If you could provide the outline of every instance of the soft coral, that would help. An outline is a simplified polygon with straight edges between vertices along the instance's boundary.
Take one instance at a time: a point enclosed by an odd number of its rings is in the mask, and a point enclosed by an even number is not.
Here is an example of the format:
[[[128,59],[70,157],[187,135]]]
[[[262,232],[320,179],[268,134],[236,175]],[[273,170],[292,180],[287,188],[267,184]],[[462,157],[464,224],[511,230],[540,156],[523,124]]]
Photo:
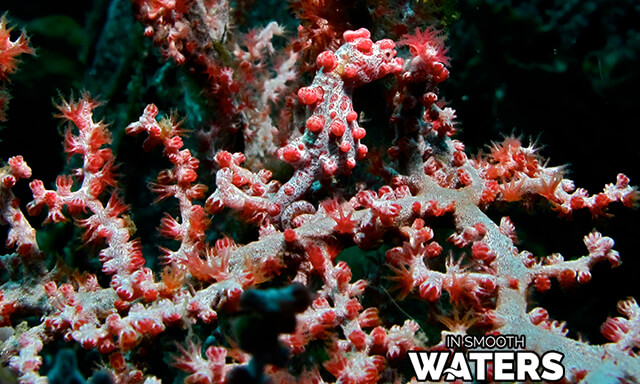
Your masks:
[[[15,71],[18,61],[17,57],[24,53],[34,54],[34,50],[29,45],[29,40],[24,31],[22,31],[18,37],[12,41],[10,35],[10,34],[14,27],[8,27],[7,24],[6,15],[0,16],[0,81],[3,81],[7,80],[7,76]]]
[[[0,121],[6,121],[6,110],[10,99],[10,95],[5,88],[5,84],[8,80],[8,76],[15,71],[19,61],[17,57],[24,53],[34,54],[34,50],[29,45],[29,39],[23,30],[15,40],[11,40],[10,34],[13,28],[7,26],[6,14],[0,17]]]

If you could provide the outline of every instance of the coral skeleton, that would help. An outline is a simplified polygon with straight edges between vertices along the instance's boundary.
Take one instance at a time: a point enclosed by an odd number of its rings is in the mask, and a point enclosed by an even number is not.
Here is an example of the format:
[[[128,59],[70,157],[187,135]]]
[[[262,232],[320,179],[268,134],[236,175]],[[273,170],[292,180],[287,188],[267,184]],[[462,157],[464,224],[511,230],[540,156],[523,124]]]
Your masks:
[[[564,167],[550,166],[537,147],[511,135],[475,155],[459,140],[456,110],[443,99],[439,86],[452,75],[443,31],[407,16],[405,33],[359,28],[321,6],[341,3],[332,1],[290,2],[300,22],[296,36],[275,21],[243,34],[233,29],[235,11],[227,1],[131,0],[136,17],[163,60],[196,75],[215,118],[196,132],[184,127],[190,118],[148,103],[125,128],[107,124],[98,110],[102,101],[85,91],[56,99],[56,118],[62,123],[67,166],[50,186],[19,153],[5,159],[0,171],[0,223],[7,227],[6,254],[0,258],[4,279],[0,289],[1,359],[21,384],[52,383],[42,365],[47,345],[69,344],[64,354],[97,352],[99,364],[89,382],[134,383],[318,383],[417,383],[408,352],[451,350],[444,341],[448,335],[523,335],[530,352],[562,352],[565,382],[635,382],[640,376],[640,306],[630,297],[618,303],[619,316],[608,318],[600,328],[608,343],[597,345],[570,335],[567,325],[533,300],[559,284],[562,288],[589,284],[596,263],[622,264],[613,239],[595,230],[584,234],[584,256],[536,255],[520,246],[515,224],[507,214],[497,220],[487,212],[497,206],[517,210],[539,204],[565,218],[587,211],[593,217],[608,217],[611,204],[634,208],[639,192],[623,173],[595,195],[573,184]],[[125,172],[139,164],[120,165],[118,151],[124,141],[135,147],[143,140],[139,156],[153,156],[163,163],[149,187],[157,206],[170,207],[156,222],[144,224],[126,198]],[[35,52],[26,34],[12,35],[6,15],[0,19],[0,120],[10,119],[8,81],[24,56]],[[43,234],[59,226],[71,227],[85,261],[79,270],[41,245]],[[377,92],[387,116],[373,123],[358,108],[359,92]],[[383,309],[410,303],[423,309],[410,316],[389,316]],[[147,244],[138,228],[151,224],[162,242]],[[150,360],[156,344],[168,348],[162,369]],[[17,185],[28,184],[32,195],[29,202],[18,201]],[[368,136],[377,129],[390,136],[381,145]],[[372,7],[369,11],[380,16],[401,11]]]

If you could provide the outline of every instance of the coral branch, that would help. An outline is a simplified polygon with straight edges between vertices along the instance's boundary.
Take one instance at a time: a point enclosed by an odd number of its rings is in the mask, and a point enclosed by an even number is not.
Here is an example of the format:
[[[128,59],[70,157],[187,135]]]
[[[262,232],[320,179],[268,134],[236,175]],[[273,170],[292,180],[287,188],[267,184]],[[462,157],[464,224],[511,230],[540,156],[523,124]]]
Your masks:
[[[0,224],[6,225],[6,255],[0,257],[0,340],[0,357],[22,384],[55,382],[55,373],[73,365],[76,352],[86,361],[65,377],[78,381],[135,384],[184,383],[421,383],[425,368],[414,366],[417,356],[450,356],[444,381],[539,381],[540,366],[509,380],[497,360],[468,375],[459,372],[483,367],[459,361],[475,348],[449,342],[465,335],[484,340],[516,336],[525,342],[513,348],[537,356],[558,352],[564,382],[621,382],[640,377],[640,308],[632,296],[618,303],[619,316],[608,317],[599,329],[607,342],[596,346],[592,333],[575,338],[571,320],[539,306],[543,296],[593,283],[599,262],[621,267],[623,258],[614,248],[614,240],[592,228],[589,220],[609,218],[617,205],[634,208],[640,196],[625,173],[595,195],[575,186],[564,166],[550,166],[537,147],[511,135],[473,156],[459,137],[456,111],[441,95],[439,86],[451,76],[444,31],[421,24],[433,2],[385,2],[291,1],[301,23],[294,38],[286,32],[291,22],[262,21],[266,14],[248,11],[251,0],[239,1],[235,12],[226,0],[133,0],[134,11],[145,32],[160,49],[158,57],[147,53],[124,60],[144,64],[124,93],[134,105],[120,111],[118,92],[107,106],[108,116],[124,116],[146,104],[138,120],[127,125],[117,118],[111,127],[95,117],[100,103],[86,92],[55,105],[62,124],[67,170],[50,185],[18,155],[0,166]],[[584,256],[550,253],[530,234],[516,231],[523,206],[536,215],[545,208],[587,224]],[[0,84],[3,88],[21,53],[34,53],[24,32],[11,38],[4,15],[0,20]],[[140,134],[152,169],[139,170],[140,151],[129,146]],[[42,178],[29,181],[33,201],[23,206],[17,198],[33,173]],[[154,59],[170,60],[153,76],[144,72]],[[24,210],[44,218],[42,226],[31,226]],[[145,181],[155,200],[136,189]],[[533,368],[517,361],[507,369]],[[0,88],[0,120],[6,96]],[[77,347],[57,352],[66,341]],[[509,350],[485,345],[483,351]],[[161,114],[175,104],[179,112]],[[372,30],[354,27],[366,22]],[[192,147],[192,132],[200,145]]]

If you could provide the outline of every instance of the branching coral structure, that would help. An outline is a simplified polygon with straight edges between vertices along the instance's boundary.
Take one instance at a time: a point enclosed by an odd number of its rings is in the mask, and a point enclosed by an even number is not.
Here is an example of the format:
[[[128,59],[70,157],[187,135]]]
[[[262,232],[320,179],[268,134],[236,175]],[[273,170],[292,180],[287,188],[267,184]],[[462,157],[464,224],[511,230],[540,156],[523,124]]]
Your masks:
[[[302,22],[297,36],[276,44],[288,32],[275,22],[243,34],[232,31],[233,11],[227,1],[133,0],[135,15],[163,58],[187,69],[202,81],[202,94],[219,119],[195,133],[183,127],[184,117],[150,103],[125,127],[110,126],[97,115],[101,102],[85,92],[56,101],[57,118],[62,122],[67,169],[48,187],[17,153],[0,167],[0,223],[7,227],[7,254],[0,258],[4,279],[0,289],[1,359],[21,384],[54,382],[44,356],[61,343],[74,346],[59,353],[96,353],[98,365],[88,382],[137,383],[424,383],[410,353],[457,350],[446,341],[451,336],[515,335],[527,341],[523,349],[537,353],[560,352],[564,382],[635,382],[640,376],[640,308],[633,297],[618,302],[619,316],[607,318],[600,330],[609,342],[599,345],[570,337],[566,323],[555,319],[533,299],[557,283],[564,288],[589,283],[596,263],[622,264],[613,239],[595,230],[584,234],[585,256],[536,255],[520,246],[515,225],[506,213],[497,221],[488,211],[528,208],[536,204],[567,218],[582,210],[594,217],[608,217],[610,204],[634,208],[639,193],[623,173],[596,195],[574,185],[563,167],[548,166],[537,147],[511,135],[473,156],[457,137],[456,111],[442,98],[439,85],[450,77],[444,33],[409,16],[403,32],[345,27],[314,14],[324,1],[292,2]],[[157,201],[174,207],[152,226],[157,226],[162,245],[144,244],[134,212],[127,204],[114,136],[123,133],[121,141],[144,137],[143,150],[162,153],[164,164],[149,186]],[[45,250],[38,235],[58,226],[72,227],[85,257],[98,259],[101,270],[81,270]],[[5,118],[6,83],[22,53],[34,53],[24,32],[12,40],[5,16],[0,21],[0,121]],[[357,108],[358,89],[377,92],[386,109],[383,123],[370,121]],[[379,129],[392,136],[384,143],[367,145],[367,132]],[[32,200],[24,205],[14,193],[17,183],[29,183]],[[367,7],[374,17],[402,12],[379,5]],[[545,380],[544,372],[533,368],[522,381]],[[491,383],[499,368],[495,361],[483,373]],[[358,270],[373,251],[381,257],[369,262],[367,274]],[[155,345],[162,345],[164,362],[153,361]],[[204,144],[199,148],[189,146],[196,135]],[[392,304],[402,316],[385,313]],[[27,216],[44,216],[40,226]],[[316,76],[305,78],[302,73],[313,70]],[[240,136],[245,146],[232,145]],[[474,380],[461,373],[460,382]],[[302,61],[315,54],[315,63]]]

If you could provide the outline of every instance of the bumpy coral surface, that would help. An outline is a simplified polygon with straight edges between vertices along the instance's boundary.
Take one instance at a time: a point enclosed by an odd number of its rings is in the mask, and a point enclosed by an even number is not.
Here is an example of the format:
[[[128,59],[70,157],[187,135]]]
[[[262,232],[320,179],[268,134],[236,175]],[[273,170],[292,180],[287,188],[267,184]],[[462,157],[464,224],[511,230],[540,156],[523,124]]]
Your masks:
[[[604,342],[591,344],[541,305],[544,296],[590,284],[595,266],[601,262],[617,268],[625,257],[614,249],[614,240],[596,230],[584,233],[584,256],[538,253],[542,248],[518,231],[510,215],[556,211],[561,220],[610,220],[611,210],[633,209],[639,196],[629,177],[621,173],[598,193],[590,193],[570,180],[565,166],[550,166],[536,145],[510,134],[481,151],[469,150],[459,138],[460,125],[453,105],[444,100],[441,85],[452,76],[444,27],[452,21],[448,2],[366,2],[354,6],[333,1],[291,1],[296,30],[272,21],[241,33],[251,1],[202,0],[186,1],[134,0],[109,3],[109,20],[131,16],[130,29],[149,39],[140,63],[157,58],[157,73],[148,77],[141,68],[127,86],[128,102],[118,105],[81,90],[55,97],[56,118],[61,122],[66,166],[57,177],[39,174],[21,154],[6,154],[0,173],[0,223],[6,227],[6,254],[1,257],[0,309],[2,376],[21,384],[76,381],[123,383],[424,383],[414,352],[470,352],[447,342],[458,336],[515,336],[526,342],[517,348],[543,355],[551,351],[562,353],[562,377],[565,382],[635,382],[640,376],[640,308],[634,298],[610,295],[619,313],[607,318],[600,328]],[[21,58],[39,52],[24,32],[14,34],[5,15],[0,20],[0,120],[14,118],[8,104],[12,78]],[[522,380],[545,380],[551,373],[533,368]],[[481,375],[491,382],[501,369],[495,361]],[[163,92],[180,105],[177,112],[164,107]],[[463,371],[454,371],[447,379],[472,382]],[[169,85],[167,73],[174,73],[177,84]],[[137,190],[146,181],[149,193]]]

